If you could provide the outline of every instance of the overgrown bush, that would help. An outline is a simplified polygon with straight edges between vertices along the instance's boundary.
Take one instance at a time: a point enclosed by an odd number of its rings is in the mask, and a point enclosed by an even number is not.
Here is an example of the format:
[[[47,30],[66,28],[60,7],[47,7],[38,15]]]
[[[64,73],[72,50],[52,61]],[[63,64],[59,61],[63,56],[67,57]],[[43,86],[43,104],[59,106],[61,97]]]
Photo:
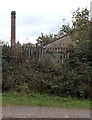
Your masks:
[[[90,93],[89,88],[90,88],[91,78],[92,77],[91,72],[91,68],[86,64],[83,65],[79,64],[79,66],[74,69],[70,70],[69,67],[65,68],[61,65],[46,65],[44,62],[43,64],[39,62],[33,63],[27,63],[25,62],[24,64],[22,63],[18,65],[18,64],[13,63],[3,60],[3,83],[2,88],[3,86],[3,91],[14,91],[26,93],[31,94],[29,93],[36,92],[43,93],[54,94],[60,96],[71,96],[81,98],[88,98]]]
[[[89,20],[89,12],[86,8],[81,11],[79,8],[73,13],[72,19],[73,18],[72,23],[73,21],[72,27],[71,27],[64,25],[62,26],[61,31],[66,34],[71,36],[76,44],[76,49],[72,49],[70,52],[70,57],[67,61],[67,65],[66,63],[57,65],[58,64],[53,65],[49,63],[44,63],[36,61],[27,63],[25,59],[26,55],[24,54],[22,58],[19,55],[19,49],[14,49],[13,49],[15,53],[16,53],[14,57],[10,51],[10,47],[4,44],[2,50],[2,66],[3,64],[2,70],[3,74],[2,72],[3,77],[2,82],[3,91],[11,91],[24,92],[29,94],[33,92],[35,92],[53,94],[60,96],[71,96],[81,98],[87,98],[91,96],[91,89],[92,85],[91,81],[92,77],[92,43],[92,36],[90,31],[89,33],[89,23],[90,25],[92,24]],[[44,36],[43,33],[41,37],[40,35],[41,41],[38,37],[38,43],[42,45],[42,42],[44,44],[50,43],[49,38],[53,39],[53,35],[48,36]],[[18,48],[19,43],[18,45],[17,43],[17,48]],[[69,29],[65,29],[68,27]],[[43,38],[45,37],[46,39]]]

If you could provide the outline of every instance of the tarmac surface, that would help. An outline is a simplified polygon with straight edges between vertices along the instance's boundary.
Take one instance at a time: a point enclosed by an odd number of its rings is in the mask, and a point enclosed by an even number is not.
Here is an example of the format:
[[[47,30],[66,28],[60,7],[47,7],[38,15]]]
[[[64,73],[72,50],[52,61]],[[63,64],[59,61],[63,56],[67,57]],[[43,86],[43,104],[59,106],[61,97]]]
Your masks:
[[[3,106],[2,109],[2,118],[90,118],[90,113],[91,113],[89,109],[75,109],[59,108],[55,108],[41,107],[37,106],[39,107],[24,106]]]

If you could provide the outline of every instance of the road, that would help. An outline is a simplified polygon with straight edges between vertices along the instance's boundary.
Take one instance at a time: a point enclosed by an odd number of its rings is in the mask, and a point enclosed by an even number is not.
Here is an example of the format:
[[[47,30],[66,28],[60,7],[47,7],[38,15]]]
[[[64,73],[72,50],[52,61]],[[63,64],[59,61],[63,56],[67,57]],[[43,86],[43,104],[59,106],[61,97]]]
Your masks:
[[[24,106],[3,106],[2,109],[2,117],[5,118],[90,118],[90,110],[88,109],[73,109],[59,108],[55,108],[41,107],[37,106],[39,107]]]

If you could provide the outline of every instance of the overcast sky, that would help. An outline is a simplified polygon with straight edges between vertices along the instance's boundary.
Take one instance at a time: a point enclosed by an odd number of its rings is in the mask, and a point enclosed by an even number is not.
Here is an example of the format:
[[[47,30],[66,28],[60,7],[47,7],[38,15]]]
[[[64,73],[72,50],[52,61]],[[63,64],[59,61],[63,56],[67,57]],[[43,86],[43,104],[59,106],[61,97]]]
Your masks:
[[[35,43],[36,41],[36,40],[41,33],[47,34],[52,33],[57,33],[57,32],[62,25],[63,23],[63,19],[66,19],[66,23],[70,23],[71,22],[72,12],[76,10],[78,7],[83,8],[87,7],[90,11],[90,1],[92,1],[92,0],[1,0],[0,3],[0,40],[6,41],[10,42],[11,34],[11,11],[16,11],[16,41],[20,41],[20,43],[24,43],[28,42]]]

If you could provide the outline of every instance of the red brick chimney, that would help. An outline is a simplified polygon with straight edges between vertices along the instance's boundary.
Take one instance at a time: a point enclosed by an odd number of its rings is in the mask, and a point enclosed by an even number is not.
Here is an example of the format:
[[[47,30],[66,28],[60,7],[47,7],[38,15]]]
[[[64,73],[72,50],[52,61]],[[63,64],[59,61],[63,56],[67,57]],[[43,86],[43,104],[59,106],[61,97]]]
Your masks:
[[[16,13],[17,12],[13,11],[11,13],[11,47],[15,47],[16,43],[16,19],[15,21],[16,17]]]

